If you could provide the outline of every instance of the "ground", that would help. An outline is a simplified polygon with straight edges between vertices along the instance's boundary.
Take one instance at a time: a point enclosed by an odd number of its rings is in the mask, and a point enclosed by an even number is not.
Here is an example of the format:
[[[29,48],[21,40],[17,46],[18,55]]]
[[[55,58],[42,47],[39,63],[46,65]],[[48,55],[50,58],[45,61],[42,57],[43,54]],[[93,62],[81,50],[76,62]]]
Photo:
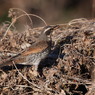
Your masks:
[[[89,20],[85,19],[81,18],[83,19],[75,19],[71,21],[66,24],[60,24],[58,29],[54,30],[51,36],[52,38],[52,44],[53,42],[52,50],[48,57],[40,63],[38,73],[39,71],[39,76],[34,76],[32,69],[32,66],[12,65],[14,66],[5,66],[0,69],[0,94],[3,95],[94,95],[95,91],[95,20]],[[13,55],[9,55],[11,54],[16,54],[20,52],[36,41],[43,27],[40,27],[31,29],[30,27],[26,28],[24,32],[18,32],[17,30],[11,29],[8,31],[7,35],[4,36],[4,32],[5,33],[8,26],[7,24],[3,24],[1,27],[0,32],[0,60],[4,60]]]

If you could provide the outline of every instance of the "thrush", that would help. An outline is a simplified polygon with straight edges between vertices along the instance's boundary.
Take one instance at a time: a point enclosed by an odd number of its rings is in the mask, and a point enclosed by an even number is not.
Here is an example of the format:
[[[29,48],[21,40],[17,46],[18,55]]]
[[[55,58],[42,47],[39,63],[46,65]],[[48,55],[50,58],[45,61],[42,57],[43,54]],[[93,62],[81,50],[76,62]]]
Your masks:
[[[34,65],[35,67],[35,71],[37,71],[39,63],[41,62],[41,60],[45,59],[48,54],[50,53],[52,41],[50,38],[50,36],[51,32],[58,26],[47,26],[44,28],[43,29],[39,37],[35,43],[34,43],[28,48],[24,51],[10,58],[5,60],[5,61],[0,62],[0,67],[3,67],[4,66],[13,64],[13,60],[15,64],[30,65]]]

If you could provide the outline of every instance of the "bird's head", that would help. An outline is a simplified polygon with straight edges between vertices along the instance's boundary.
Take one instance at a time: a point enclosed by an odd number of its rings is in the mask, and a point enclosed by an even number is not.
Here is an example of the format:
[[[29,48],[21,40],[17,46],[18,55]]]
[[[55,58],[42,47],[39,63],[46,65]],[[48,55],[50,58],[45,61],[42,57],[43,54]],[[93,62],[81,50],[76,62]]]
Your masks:
[[[51,40],[51,34],[53,31],[54,30],[58,28],[58,25],[54,25],[56,26],[48,26],[44,27],[41,33],[40,39],[47,40]]]
[[[53,31],[54,30],[58,28],[58,25],[53,25],[55,26],[48,26],[44,27],[42,33],[48,35],[50,35]]]

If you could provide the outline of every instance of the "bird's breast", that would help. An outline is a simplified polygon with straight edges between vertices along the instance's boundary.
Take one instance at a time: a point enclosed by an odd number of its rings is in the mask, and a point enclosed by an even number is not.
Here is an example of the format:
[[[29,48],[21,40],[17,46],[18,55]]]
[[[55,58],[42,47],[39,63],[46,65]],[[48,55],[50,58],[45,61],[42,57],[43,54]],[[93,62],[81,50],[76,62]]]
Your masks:
[[[28,55],[26,58],[26,61],[28,65],[35,65],[40,63],[40,61],[47,57],[47,56],[49,53],[49,49],[45,49],[44,51],[37,53]]]

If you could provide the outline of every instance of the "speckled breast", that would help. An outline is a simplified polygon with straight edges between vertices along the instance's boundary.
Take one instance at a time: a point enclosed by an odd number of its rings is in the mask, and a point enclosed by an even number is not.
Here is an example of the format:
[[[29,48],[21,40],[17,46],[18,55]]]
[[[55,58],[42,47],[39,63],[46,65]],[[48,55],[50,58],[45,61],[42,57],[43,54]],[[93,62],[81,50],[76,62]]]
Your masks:
[[[27,57],[26,59],[27,65],[38,65],[42,59],[46,58],[46,57],[49,53],[50,50],[48,48],[44,50],[43,51],[38,53],[32,54],[28,56]]]

